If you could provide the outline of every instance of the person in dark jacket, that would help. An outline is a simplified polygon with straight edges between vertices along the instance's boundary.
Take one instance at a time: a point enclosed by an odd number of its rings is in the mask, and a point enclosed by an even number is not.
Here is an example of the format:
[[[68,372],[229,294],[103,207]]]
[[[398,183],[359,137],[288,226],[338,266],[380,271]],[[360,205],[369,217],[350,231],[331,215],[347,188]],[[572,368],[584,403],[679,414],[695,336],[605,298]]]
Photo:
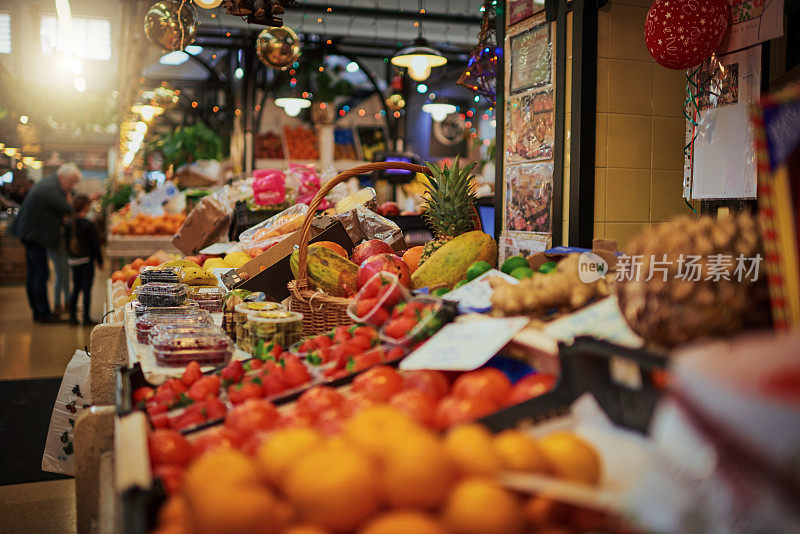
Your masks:
[[[51,312],[48,298],[47,281],[49,276],[48,257],[48,249],[57,249],[63,240],[63,218],[73,211],[67,197],[83,176],[75,164],[67,163],[58,168],[57,176],[45,178],[36,183],[26,196],[18,213],[10,228],[12,234],[19,238],[25,247],[27,268],[26,289],[34,320],[43,323],[52,323],[61,322],[59,318]]]
[[[73,218],[66,228],[65,234],[69,258],[68,262],[72,270],[73,288],[69,305],[70,319],[70,324],[78,324],[77,315],[77,306],[79,295],[83,292],[83,315],[84,325],[92,326],[98,324],[90,318],[91,298],[91,293],[94,276],[95,264],[101,268],[103,264],[98,231],[94,223],[86,218],[89,211],[90,201],[86,195],[78,195],[73,201]]]

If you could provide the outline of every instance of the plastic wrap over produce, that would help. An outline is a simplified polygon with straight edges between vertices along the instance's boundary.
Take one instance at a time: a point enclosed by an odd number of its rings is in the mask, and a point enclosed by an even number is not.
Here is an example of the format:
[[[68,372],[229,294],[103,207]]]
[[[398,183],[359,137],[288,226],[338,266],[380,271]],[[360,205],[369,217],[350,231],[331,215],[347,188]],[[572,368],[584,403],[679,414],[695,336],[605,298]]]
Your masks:
[[[251,228],[243,232],[240,236],[240,245],[243,250],[248,250],[255,247],[266,248],[284,238],[288,235],[300,229],[305,218],[308,208],[307,204],[296,204]]]

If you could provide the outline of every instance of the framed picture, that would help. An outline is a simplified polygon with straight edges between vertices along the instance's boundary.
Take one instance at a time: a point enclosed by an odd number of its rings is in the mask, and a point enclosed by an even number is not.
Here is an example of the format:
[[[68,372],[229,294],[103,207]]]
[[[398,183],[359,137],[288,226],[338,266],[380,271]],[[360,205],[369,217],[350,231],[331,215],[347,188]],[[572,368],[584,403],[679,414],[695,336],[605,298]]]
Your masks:
[[[535,87],[539,87],[551,84],[552,78],[552,56],[551,23],[545,22],[509,37],[510,76],[509,89],[510,94],[517,94]]]
[[[554,143],[554,90],[550,88],[543,91],[530,93],[520,97],[508,100],[506,104],[506,111],[505,160],[507,164],[552,159]]]
[[[541,233],[550,234],[552,230],[552,212],[553,178],[554,166],[552,162],[526,163],[506,167],[505,174],[505,196],[504,229],[508,232]]]
[[[507,7],[508,18],[507,25],[512,25],[520,22],[524,20],[545,8],[545,0],[508,0]]]

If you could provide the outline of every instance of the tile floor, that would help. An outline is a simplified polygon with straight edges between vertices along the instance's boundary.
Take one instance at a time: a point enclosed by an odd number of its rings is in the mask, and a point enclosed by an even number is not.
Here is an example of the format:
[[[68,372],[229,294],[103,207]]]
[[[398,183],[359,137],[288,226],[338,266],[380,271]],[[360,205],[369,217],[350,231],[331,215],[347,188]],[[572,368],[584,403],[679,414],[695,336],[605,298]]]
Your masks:
[[[44,325],[33,323],[27,301],[24,286],[0,286],[0,380],[12,380],[32,378],[61,377],[75,349],[88,345],[91,328],[81,326],[76,327],[68,324]],[[74,479],[4,486],[0,486],[0,532],[10,534],[49,534],[72,533],[76,531]],[[102,314],[105,297],[105,273],[97,272],[93,292],[92,318],[99,320]]]

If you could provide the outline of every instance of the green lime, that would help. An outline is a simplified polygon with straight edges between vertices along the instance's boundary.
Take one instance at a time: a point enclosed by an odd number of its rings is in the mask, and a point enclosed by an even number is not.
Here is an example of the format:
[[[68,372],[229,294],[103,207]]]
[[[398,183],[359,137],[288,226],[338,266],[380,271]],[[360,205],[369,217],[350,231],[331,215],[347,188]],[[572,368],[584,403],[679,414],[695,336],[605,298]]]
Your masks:
[[[557,264],[556,262],[552,261],[548,261],[540,266],[538,269],[538,272],[546,274],[556,270]]]
[[[520,280],[532,277],[535,271],[534,271],[529,267],[522,266],[518,267],[511,272],[511,276]]]
[[[435,296],[441,296],[449,292],[451,290],[447,288],[439,288],[432,291],[431,294]]]
[[[464,279],[459,281],[453,286],[454,291],[456,289],[457,289],[466,284],[470,281],[466,279]]]
[[[501,268],[502,272],[510,275],[516,268],[523,267],[529,267],[529,264],[526,258],[522,256],[514,256],[505,260]]]
[[[490,263],[486,261],[477,261],[472,264],[468,269],[466,273],[466,280],[470,281],[476,278],[491,269],[492,267]]]

